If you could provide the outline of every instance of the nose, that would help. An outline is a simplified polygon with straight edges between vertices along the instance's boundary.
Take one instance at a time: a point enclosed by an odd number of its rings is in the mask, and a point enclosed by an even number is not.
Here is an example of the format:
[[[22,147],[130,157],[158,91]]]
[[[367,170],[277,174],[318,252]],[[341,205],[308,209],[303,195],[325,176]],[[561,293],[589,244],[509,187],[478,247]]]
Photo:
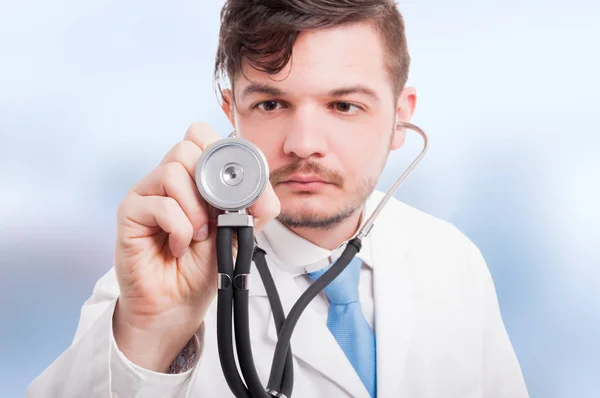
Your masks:
[[[289,122],[283,147],[285,154],[291,156],[296,156],[300,158],[319,157],[323,157],[328,151],[327,135],[325,133],[325,124],[321,122],[316,108],[311,106],[307,106],[297,108]]]

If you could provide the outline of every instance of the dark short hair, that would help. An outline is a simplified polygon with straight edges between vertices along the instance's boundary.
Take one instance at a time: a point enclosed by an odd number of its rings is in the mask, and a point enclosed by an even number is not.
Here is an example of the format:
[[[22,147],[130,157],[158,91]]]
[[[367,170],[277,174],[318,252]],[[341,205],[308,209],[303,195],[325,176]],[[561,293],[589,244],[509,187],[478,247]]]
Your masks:
[[[233,80],[241,71],[242,60],[246,59],[253,68],[272,74],[280,72],[290,60],[294,44],[298,36],[302,31],[328,28],[348,24],[364,22],[372,23],[383,39],[387,66],[395,98],[399,95],[407,81],[410,63],[410,57],[408,52],[403,18],[393,0],[227,0],[221,11],[221,23],[215,63],[214,77],[216,84],[223,77],[228,78],[233,87]]]

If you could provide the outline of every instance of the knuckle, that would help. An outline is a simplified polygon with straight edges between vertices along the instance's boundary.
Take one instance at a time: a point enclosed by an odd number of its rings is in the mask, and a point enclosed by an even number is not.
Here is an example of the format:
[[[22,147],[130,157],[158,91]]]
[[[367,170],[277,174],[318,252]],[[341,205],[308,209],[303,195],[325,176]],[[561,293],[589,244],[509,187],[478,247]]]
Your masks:
[[[185,170],[184,166],[179,162],[175,161],[171,161],[162,166],[163,172],[168,176],[177,176],[184,172]]]
[[[184,140],[175,145],[173,149],[172,154],[170,161],[174,161],[182,163],[185,159],[189,158],[190,154],[191,154],[199,150],[196,144],[188,140]]]
[[[177,160],[181,153],[181,143],[183,142],[179,142],[168,151],[164,156],[159,165],[159,166]]]
[[[162,165],[159,174],[160,178],[163,182],[165,186],[172,186],[173,182],[178,180],[188,175],[187,171],[181,163],[174,161]]]
[[[121,219],[127,216],[127,215],[130,211],[132,207],[132,201],[134,200],[135,194],[133,190],[129,190],[126,194],[124,199],[121,201],[117,207],[117,215],[118,219]]]
[[[182,159],[186,158],[191,154],[195,154],[202,151],[200,149],[194,142],[188,140],[184,140],[179,143],[178,148],[179,153],[177,154],[179,155],[178,159]]]
[[[157,210],[162,212],[170,216],[174,216],[180,211],[180,207],[178,203],[174,198],[170,197],[163,197],[159,202]]]
[[[158,167],[163,167],[171,163],[178,163],[188,175],[193,176],[195,164],[201,155],[202,151],[196,144],[190,141],[181,141],[173,147],[163,159]],[[171,165],[172,168],[179,167]]]
[[[128,205],[126,201],[123,201],[118,205],[117,210],[117,219],[119,219],[119,220],[124,218],[128,211]]]

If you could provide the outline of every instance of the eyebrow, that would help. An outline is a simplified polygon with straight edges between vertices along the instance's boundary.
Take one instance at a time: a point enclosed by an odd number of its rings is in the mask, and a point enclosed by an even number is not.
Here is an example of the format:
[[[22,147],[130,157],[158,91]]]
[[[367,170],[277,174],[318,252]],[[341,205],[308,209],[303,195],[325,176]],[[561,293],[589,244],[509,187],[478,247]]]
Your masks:
[[[329,91],[327,95],[331,97],[340,97],[351,94],[361,94],[366,95],[379,102],[379,98],[376,92],[368,87],[359,84],[359,85],[348,86],[334,89]],[[267,84],[257,83],[252,83],[245,87],[241,94],[241,100],[253,94],[266,94],[272,96],[283,96],[284,92],[277,88]]]
[[[351,94],[361,94],[366,95],[379,102],[379,97],[375,91],[363,85],[355,85],[353,86],[345,87],[332,90],[328,93],[329,96],[334,97],[339,97]]]
[[[280,96],[284,93],[279,89],[274,87],[266,84],[256,83],[252,83],[245,87],[241,94],[241,100],[253,94],[267,94],[273,96]]]

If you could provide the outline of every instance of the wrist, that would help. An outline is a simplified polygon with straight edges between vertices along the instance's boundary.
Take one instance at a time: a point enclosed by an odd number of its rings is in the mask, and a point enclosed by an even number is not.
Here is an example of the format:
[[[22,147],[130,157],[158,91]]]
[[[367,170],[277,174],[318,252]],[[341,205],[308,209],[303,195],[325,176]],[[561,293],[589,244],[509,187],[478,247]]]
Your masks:
[[[203,321],[195,322],[186,318],[181,314],[172,314],[152,317],[146,316],[140,317],[131,315],[123,309],[118,300],[113,317],[113,335],[118,348],[126,358],[136,365],[151,371],[165,373],[171,363],[194,336]],[[173,318],[178,319],[175,323]]]

